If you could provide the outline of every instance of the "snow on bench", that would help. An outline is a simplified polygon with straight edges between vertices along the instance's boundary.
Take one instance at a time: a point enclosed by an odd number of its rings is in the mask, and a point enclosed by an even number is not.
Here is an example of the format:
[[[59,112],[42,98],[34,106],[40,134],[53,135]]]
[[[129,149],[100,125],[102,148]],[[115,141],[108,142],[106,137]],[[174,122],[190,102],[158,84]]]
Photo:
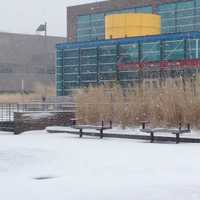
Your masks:
[[[112,129],[112,121],[109,122],[109,126],[105,126],[104,123],[104,121],[102,121],[101,125],[76,125],[75,121],[77,120],[73,119],[72,118],[73,124],[71,127],[75,129],[78,129],[79,131],[79,135],[81,139],[84,133],[83,130],[86,129],[92,129],[96,130],[100,132],[100,137],[102,140],[103,136],[104,138],[103,131],[108,129]]]
[[[176,135],[176,143],[179,143],[180,141],[180,135],[182,134],[189,133],[191,132],[190,125],[191,124],[187,124],[187,129],[182,129],[182,125],[183,124],[179,123],[179,128],[175,129],[161,128],[146,128],[146,123],[148,122],[142,122],[142,129],[140,129],[140,131],[146,133],[150,134],[150,138],[152,143],[153,143],[155,139],[154,135],[156,134],[154,133],[170,133]]]

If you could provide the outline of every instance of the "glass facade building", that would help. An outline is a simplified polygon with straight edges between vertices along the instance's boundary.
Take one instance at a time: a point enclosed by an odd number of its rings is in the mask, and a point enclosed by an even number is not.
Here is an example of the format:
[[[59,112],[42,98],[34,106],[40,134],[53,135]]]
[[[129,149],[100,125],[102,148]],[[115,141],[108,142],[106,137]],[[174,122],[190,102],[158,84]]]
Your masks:
[[[85,42],[65,43],[57,45],[57,66],[56,70],[57,88],[57,95],[60,96],[70,94],[74,89],[91,85],[95,85],[109,83],[117,82],[125,87],[136,84],[142,79],[164,79],[170,77],[190,76],[196,73],[198,73],[200,64],[200,32],[193,32],[179,33],[170,33],[157,36],[152,36],[129,38],[110,40],[105,40]]]
[[[72,7],[68,8],[68,42],[56,45],[57,57],[56,77],[57,83],[57,94],[58,96],[71,94],[72,91],[81,87],[86,87],[90,85],[96,85],[115,82],[119,83],[124,87],[136,84],[142,80],[160,80],[172,77],[190,77],[200,71],[200,0],[157,0],[156,6],[152,4],[152,0],[140,0],[142,1],[132,0],[116,1],[105,1]],[[107,15],[125,13],[156,13],[161,16],[161,35],[115,39],[111,39],[105,40],[105,19]]]
[[[192,31],[200,31],[200,0],[190,0],[186,1],[179,1],[171,3],[163,3],[158,4],[156,11],[161,17],[162,30],[162,34],[171,33],[176,33]],[[116,13],[152,13],[152,6],[145,6],[141,7],[132,7],[124,9],[118,9],[111,11],[99,13],[83,15],[76,17],[76,41],[83,41],[100,40],[105,38],[105,26],[104,28],[105,20],[105,16]]]

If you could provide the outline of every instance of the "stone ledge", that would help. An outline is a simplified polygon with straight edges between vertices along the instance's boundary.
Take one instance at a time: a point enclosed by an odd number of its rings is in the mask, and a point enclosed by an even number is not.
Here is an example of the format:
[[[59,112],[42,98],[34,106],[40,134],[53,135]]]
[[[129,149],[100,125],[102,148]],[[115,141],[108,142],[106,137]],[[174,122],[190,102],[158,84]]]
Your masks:
[[[19,134],[25,131],[38,130],[44,129],[48,126],[53,126],[51,125],[58,126],[66,126],[71,124],[71,123],[70,119],[75,117],[75,112],[51,112],[37,112],[33,111],[35,112],[15,112],[14,115],[14,124],[15,134]]]

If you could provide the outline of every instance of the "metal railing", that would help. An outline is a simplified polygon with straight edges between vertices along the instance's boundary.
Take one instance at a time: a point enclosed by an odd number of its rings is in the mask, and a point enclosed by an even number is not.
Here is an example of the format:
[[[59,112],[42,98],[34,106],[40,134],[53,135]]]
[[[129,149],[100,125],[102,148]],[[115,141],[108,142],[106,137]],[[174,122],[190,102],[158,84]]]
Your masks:
[[[9,121],[13,121],[14,119],[14,112],[51,112],[62,111],[71,112],[75,111],[75,104],[73,103],[67,103],[63,104],[57,103],[34,103],[24,104],[10,103],[12,104],[6,103],[0,103],[0,122]]]

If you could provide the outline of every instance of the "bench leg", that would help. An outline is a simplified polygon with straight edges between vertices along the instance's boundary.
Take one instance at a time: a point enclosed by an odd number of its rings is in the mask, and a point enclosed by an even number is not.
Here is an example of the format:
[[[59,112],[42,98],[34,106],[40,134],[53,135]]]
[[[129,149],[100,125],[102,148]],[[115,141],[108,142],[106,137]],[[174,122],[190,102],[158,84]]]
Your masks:
[[[142,122],[142,129],[145,129],[146,123],[144,122]]]
[[[176,143],[177,145],[180,141],[180,134],[178,132],[176,135]]]
[[[82,138],[83,134],[83,132],[81,128],[80,131],[79,137]]]
[[[100,129],[100,139],[103,139],[104,135],[103,134],[103,129]]]
[[[154,141],[154,132],[151,132],[150,135],[151,139],[151,143],[155,142]]]

